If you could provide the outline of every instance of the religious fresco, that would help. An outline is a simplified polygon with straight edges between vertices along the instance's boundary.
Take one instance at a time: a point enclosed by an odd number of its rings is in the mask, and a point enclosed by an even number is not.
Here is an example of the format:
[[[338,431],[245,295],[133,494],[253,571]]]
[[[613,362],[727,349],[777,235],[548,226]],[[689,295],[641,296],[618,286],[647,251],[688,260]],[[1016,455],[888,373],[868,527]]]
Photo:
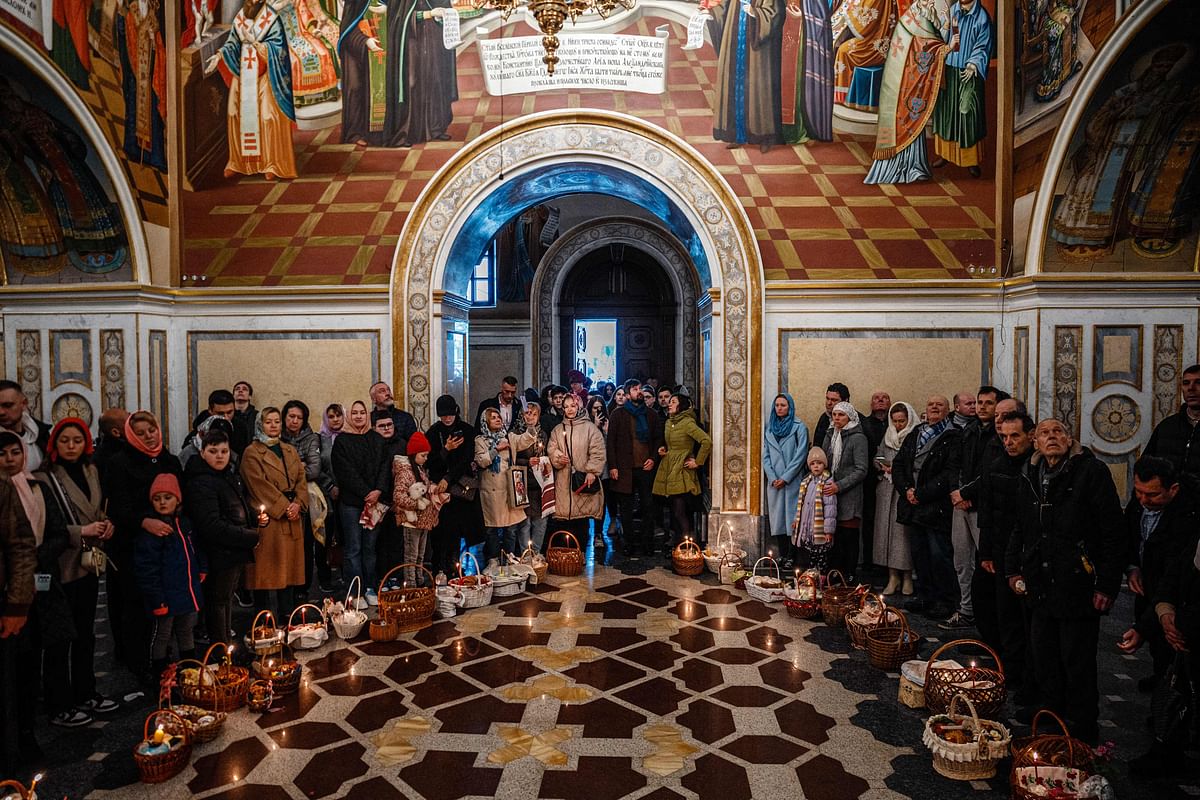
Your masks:
[[[1057,181],[1045,252],[1046,271],[1192,271],[1197,267],[1197,234],[1200,226],[1200,39],[1193,33],[1200,29],[1200,10],[1188,3],[1169,5],[1140,32],[1111,69],[1090,102],[1073,137],[1070,152]]]
[[[440,0],[345,0],[247,0],[230,19],[216,21],[183,52],[185,126],[184,271],[214,283],[384,283],[395,242],[412,202],[426,181],[462,144],[505,121],[542,109],[591,108],[629,112],[680,135],[720,169],[742,199],[757,231],[768,278],[962,277],[995,264],[995,12],[993,0],[846,0],[831,7],[827,0],[701,0],[646,0],[603,21],[586,16],[562,30],[555,75],[547,75],[540,35],[520,9],[505,23],[498,13]],[[189,149],[188,141],[206,137],[209,145]]]
[[[17,34],[55,65],[86,105],[122,163],[144,221],[164,225],[168,223],[166,132],[169,115],[166,100],[166,51],[161,0],[48,0],[43,3],[0,3],[0,24]]]
[[[132,274],[125,227],[108,174],[75,119],[56,94],[18,60],[0,52],[0,115],[6,122],[0,129],[0,285],[65,284],[111,280],[129,281]]]

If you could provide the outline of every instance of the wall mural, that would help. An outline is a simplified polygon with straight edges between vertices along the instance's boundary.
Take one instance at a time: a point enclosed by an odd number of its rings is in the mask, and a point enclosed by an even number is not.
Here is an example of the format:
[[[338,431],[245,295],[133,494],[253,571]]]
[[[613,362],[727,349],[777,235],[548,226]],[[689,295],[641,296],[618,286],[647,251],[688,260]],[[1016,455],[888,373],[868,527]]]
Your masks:
[[[0,284],[76,283],[99,280],[130,280],[132,272],[124,223],[115,201],[111,180],[72,115],[56,94],[20,62],[0,52],[0,116],[6,121],[0,129]]]
[[[725,173],[760,232],[767,277],[968,277],[968,267],[994,266],[994,0],[804,0],[787,4],[774,0],[643,0],[631,11],[565,26],[555,75],[547,76],[541,42],[519,10],[506,24],[497,13],[441,0],[246,0],[232,16],[199,30],[217,7],[200,2],[182,21],[192,42],[182,49],[186,183],[184,271],[214,283],[384,283],[405,214],[425,182],[461,145],[500,123],[536,111],[587,106],[635,114],[682,136]],[[803,243],[788,233],[804,228]]]
[[[167,225],[166,144],[166,53],[161,0],[45,0],[41,3],[0,3],[0,25],[15,32],[34,48],[44,53],[68,81],[92,113],[110,144],[122,160],[126,179],[132,187],[143,219],[159,225]],[[1,73],[23,89],[44,85],[11,54],[0,49]],[[43,92],[59,109],[63,107],[52,91]],[[101,266],[112,269],[114,261],[106,260]]]
[[[1180,37],[1200,29],[1200,7],[1179,3],[1168,6],[1139,33],[1114,65],[1086,109],[1071,144],[1070,153],[1058,181],[1045,255],[1046,271],[1101,271],[1194,270],[1197,262],[1196,234],[1200,224],[1200,60],[1200,39]]]

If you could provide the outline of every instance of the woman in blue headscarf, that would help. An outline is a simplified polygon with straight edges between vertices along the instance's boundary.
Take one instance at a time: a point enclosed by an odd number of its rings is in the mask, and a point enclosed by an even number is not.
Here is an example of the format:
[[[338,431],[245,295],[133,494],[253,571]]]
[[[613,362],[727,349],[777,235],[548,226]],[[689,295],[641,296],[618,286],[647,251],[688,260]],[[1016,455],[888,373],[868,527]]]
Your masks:
[[[794,401],[789,394],[778,394],[775,399],[764,432],[764,469],[767,479],[767,492],[770,532],[778,540],[777,552],[787,554],[789,550],[790,527],[795,513],[800,483],[805,470],[805,460],[809,447],[809,434],[806,425],[795,417]]]

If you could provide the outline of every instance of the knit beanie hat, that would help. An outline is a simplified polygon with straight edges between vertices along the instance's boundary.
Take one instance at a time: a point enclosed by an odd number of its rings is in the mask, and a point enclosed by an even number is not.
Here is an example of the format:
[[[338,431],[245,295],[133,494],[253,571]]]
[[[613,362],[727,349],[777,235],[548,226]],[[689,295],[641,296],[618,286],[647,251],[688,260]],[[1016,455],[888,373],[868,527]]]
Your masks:
[[[409,438],[407,446],[407,455],[411,457],[419,453],[431,451],[431,446],[426,436],[422,432],[417,431]]]
[[[151,485],[149,495],[152,499],[156,494],[163,493],[171,494],[180,502],[182,502],[182,494],[178,480],[172,473],[161,473],[155,477]]]
[[[439,417],[454,415],[458,415],[459,411],[458,405],[454,398],[450,395],[441,395],[436,402],[436,412]]]

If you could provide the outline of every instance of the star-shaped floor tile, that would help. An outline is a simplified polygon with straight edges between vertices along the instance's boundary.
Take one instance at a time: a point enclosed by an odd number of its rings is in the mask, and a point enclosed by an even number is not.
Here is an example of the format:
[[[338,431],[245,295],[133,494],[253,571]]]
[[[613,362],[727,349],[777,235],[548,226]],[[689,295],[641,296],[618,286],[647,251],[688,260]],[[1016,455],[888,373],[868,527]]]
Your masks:
[[[570,738],[572,734],[568,729],[558,728],[539,734],[532,734],[517,726],[500,728],[497,734],[509,744],[490,753],[487,760],[491,763],[505,765],[530,755],[547,766],[562,766],[568,763],[568,755],[557,748],[558,744]]]
[[[533,662],[544,669],[557,670],[563,670],[580,663],[595,660],[603,655],[602,651],[591,647],[574,647],[561,651],[554,650],[546,646],[531,645],[521,648],[514,653],[518,656]]]
[[[585,687],[569,685],[565,679],[556,675],[544,675],[530,684],[512,685],[504,688],[500,693],[508,700],[528,701],[543,696],[556,698],[564,702],[581,702],[591,699],[594,695],[593,691]]]
[[[656,751],[643,760],[643,766],[648,771],[664,777],[678,771],[684,767],[687,756],[698,751],[698,748],[683,741],[681,730],[674,725],[666,724],[656,724],[645,729],[644,734],[646,740],[656,747]]]
[[[411,743],[411,739],[428,732],[431,726],[429,720],[418,716],[416,717],[406,717],[399,720],[391,727],[371,737],[371,741],[377,748],[376,757],[385,766],[393,766],[409,760],[416,754],[416,747]]]

